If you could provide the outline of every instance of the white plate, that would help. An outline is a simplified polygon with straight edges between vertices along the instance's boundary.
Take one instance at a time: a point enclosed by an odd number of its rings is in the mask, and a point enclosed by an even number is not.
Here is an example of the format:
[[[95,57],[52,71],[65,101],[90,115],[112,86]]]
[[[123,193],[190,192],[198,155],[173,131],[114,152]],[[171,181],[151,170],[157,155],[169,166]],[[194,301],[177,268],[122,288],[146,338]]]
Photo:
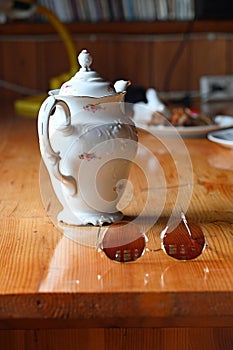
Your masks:
[[[233,116],[218,115],[214,119],[216,124],[210,125],[178,127],[171,126],[165,126],[161,125],[157,126],[148,126],[147,121],[139,120],[135,120],[135,125],[139,128],[141,128],[149,132],[154,135],[165,136],[173,136],[178,133],[180,136],[189,138],[194,137],[203,137],[212,132],[228,127],[233,126]]]
[[[207,135],[208,139],[221,145],[229,148],[233,148],[233,128],[228,128],[230,129],[221,130],[210,133]]]

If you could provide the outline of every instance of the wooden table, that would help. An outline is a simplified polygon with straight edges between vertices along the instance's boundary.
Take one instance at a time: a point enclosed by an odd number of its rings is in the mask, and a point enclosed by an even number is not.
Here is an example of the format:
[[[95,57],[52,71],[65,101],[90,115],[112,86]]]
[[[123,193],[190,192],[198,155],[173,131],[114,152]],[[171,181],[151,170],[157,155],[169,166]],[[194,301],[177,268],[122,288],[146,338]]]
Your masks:
[[[0,320],[0,339],[1,349],[120,349],[222,349],[233,349],[233,151],[210,142],[206,138],[184,140],[193,169],[192,174],[183,165],[182,186],[193,189],[186,215],[188,219],[198,223],[204,231],[209,246],[198,259],[187,262],[179,262],[167,256],[163,251],[147,252],[137,262],[122,264],[112,262],[93,247],[70,240],[52,222],[43,206],[39,183],[39,173],[46,174],[41,166],[37,135],[36,119],[26,119],[14,116],[13,108],[2,104],[0,126]],[[172,149],[172,156],[163,144],[150,135],[140,133],[140,144],[152,151],[154,156],[161,164],[167,189],[164,208],[159,219],[149,231],[149,247],[159,247],[159,234],[174,205],[179,188],[178,177],[173,156],[182,149]],[[134,186],[136,201],[124,211],[128,215],[138,215],[143,204],[145,195],[148,191],[143,169],[135,165],[130,178]],[[155,192],[155,213],[161,187],[160,180],[154,177],[154,188],[148,189]],[[96,233],[96,227],[78,228],[80,234]]]

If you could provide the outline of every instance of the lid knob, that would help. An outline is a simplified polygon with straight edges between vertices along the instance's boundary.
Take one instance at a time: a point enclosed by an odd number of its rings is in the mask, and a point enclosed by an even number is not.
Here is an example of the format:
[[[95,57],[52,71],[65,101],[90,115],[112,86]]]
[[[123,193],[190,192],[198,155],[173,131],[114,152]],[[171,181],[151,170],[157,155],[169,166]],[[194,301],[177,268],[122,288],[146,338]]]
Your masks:
[[[117,92],[110,82],[104,80],[96,71],[91,69],[90,67],[92,63],[92,57],[88,51],[84,48],[77,56],[78,63],[80,68],[78,72],[67,81],[63,83],[59,91],[59,95],[86,97],[93,97],[98,98],[100,97],[114,95],[119,92],[124,92],[120,88]]]
[[[85,49],[83,50],[82,50],[78,56],[78,61],[80,65],[81,66],[80,71],[90,71],[91,69],[90,70],[90,65],[91,65],[93,60],[92,57],[89,52]]]

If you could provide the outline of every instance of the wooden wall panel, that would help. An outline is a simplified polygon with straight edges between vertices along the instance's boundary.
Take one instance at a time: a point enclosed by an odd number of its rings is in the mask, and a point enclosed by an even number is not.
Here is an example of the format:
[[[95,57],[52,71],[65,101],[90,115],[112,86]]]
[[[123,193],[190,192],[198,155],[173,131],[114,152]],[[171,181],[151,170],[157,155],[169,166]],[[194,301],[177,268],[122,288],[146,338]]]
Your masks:
[[[186,72],[189,71],[190,63],[188,60],[188,51],[190,44],[187,40],[181,47],[181,41],[177,39],[170,39],[172,40],[157,41],[153,42],[152,45],[151,62],[150,66],[151,72],[150,78],[149,85],[155,87],[159,91],[189,90],[193,88],[189,85],[189,78]]]
[[[186,72],[186,73],[191,75],[192,79],[192,90],[199,90],[199,80],[201,76],[206,75],[222,75],[229,74],[227,67],[227,40],[222,37],[218,38],[213,36],[212,38],[197,38],[192,39],[191,51],[192,63],[191,70]]]
[[[2,53],[3,59],[4,75],[9,78],[9,80],[14,82],[17,84],[22,84],[27,86],[31,82],[34,86],[36,82],[36,66],[32,63],[36,61],[36,47],[34,43],[25,41],[19,42],[14,42],[8,41],[10,42],[6,42]],[[28,67],[32,70],[28,72]]]
[[[182,35],[165,37],[156,37],[116,36],[75,36],[75,45],[78,53],[81,49],[86,48],[91,52],[94,57],[93,68],[105,78],[111,81],[124,78],[131,80],[132,84],[142,86],[146,88],[153,87],[160,91],[181,91],[198,90],[200,76],[205,75],[233,74],[233,39],[228,36],[212,37],[197,35],[181,43]],[[63,43],[55,36],[46,36],[28,40],[23,37],[18,38],[13,36],[9,39],[0,39],[1,56],[0,61],[0,79],[48,93],[49,87],[49,79],[69,70],[69,60]],[[14,92],[0,88],[1,98],[18,98],[24,94]]]
[[[65,72],[69,71],[69,60],[63,44],[60,40],[49,40],[37,38],[37,40],[24,40],[22,37],[14,40],[11,37],[11,40],[0,40],[1,56],[0,79],[17,85],[41,92],[47,92],[49,89],[49,80],[53,77]],[[7,89],[1,89],[2,98],[16,98],[26,95],[18,88],[18,92]]]
[[[55,40],[57,41],[46,41],[41,43],[41,48],[42,50],[41,54],[41,58],[37,63],[38,69],[44,69],[45,73],[45,78],[43,82],[43,84],[49,86],[49,80],[53,77],[57,76],[63,73],[68,72],[70,68],[69,65],[69,59],[64,44],[59,40]]]
[[[116,39],[112,43],[109,59],[110,58],[109,64],[112,66],[109,69],[109,75],[111,80],[122,79],[130,80],[134,86],[135,85],[148,86],[150,71],[149,42],[145,41],[137,40],[133,41],[128,39],[123,40]]]
[[[233,75],[233,39],[232,37],[230,38],[225,39],[227,40],[227,46],[226,63],[226,70],[227,74],[229,74]]]
[[[178,40],[156,41],[153,45],[153,49],[152,53],[153,57],[153,61],[151,65],[152,73],[150,81],[150,85],[155,87],[160,91],[172,91],[181,90],[186,91],[199,89],[199,85],[200,77],[204,75],[219,75],[232,74],[233,70],[233,59],[231,45],[232,47],[232,41],[222,37],[218,38],[214,36],[210,38],[206,37],[197,37],[191,38],[182,42]]]
[[[37,76],[36,67],[34,63],[36,60],[36,46],[34,42],[22,41],[15,41],[9,40],[1,43],[1,59],[2,63],[1,68],[1,73],[0,75],[1,79],[15,84],[29,87],[33,87],[37,86]],[[6,97],[9,96],[10,92],[9,90],[5,90]],[[27,68],[30,67],[30,70]]]

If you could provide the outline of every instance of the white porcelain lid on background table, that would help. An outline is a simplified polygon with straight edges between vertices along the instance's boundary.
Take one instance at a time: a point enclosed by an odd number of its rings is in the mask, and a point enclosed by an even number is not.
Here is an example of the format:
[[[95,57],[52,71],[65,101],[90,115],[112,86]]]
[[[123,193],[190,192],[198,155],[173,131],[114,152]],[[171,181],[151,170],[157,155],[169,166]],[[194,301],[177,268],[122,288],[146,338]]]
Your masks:
[[[208,134],[207,136],[209,140],[222,145],[223,146],[230,148],[233,148],[233,128],[228,128],[230,129],[225,129],[216,131]]]

